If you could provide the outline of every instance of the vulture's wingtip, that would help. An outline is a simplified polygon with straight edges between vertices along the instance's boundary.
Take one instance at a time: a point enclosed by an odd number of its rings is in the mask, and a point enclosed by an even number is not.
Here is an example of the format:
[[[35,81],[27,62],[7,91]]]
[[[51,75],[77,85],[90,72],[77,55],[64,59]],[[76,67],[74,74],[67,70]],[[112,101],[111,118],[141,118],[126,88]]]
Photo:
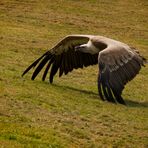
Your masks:
[[[27,73],[24,71],[21,76],[22,77]]]

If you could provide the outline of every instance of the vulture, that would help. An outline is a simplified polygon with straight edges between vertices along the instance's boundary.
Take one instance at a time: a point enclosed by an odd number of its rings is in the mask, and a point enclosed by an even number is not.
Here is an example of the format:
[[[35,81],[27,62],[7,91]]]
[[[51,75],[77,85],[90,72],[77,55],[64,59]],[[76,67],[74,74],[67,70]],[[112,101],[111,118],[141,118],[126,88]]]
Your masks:
[[[123,90],[126,83],[131,80],[140,72],[141,66],[145,66],[146,59],[140,55],[137,49],[119,41],[102,36],[90,35],[68,35],[60,41],[54,46],[37,59],[23,72],[22,76],[26,74],[29,70],[35,67],[35,69],[31,78],[33,81],[45,65],[46,65],[45,71],[43,73],[42,80],[44,81],[47,75],[48,71],[50,71],[49,81],[52,83],[54,77],[58,70],[59,72],[59,77],[70,72],[75,69],[86,67],[92,65],[98,64],[98,91],[100,98],[104,101],[108,101],[114,103],[126,104],[121,95]]]

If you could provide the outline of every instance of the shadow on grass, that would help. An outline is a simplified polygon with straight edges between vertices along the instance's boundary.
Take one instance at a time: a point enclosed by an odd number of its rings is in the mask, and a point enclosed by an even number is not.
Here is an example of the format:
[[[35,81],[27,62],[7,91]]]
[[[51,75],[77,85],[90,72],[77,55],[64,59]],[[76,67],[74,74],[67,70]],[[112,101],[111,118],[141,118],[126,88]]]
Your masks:
[[[126,100],[127,106],[130,107],[143,107],[147,108],[148,106],[148,102],[139,102],[131,100]]]
[[[66,86],[62,85],[52,84],[54,86],[60,88],[71,90],[81,93],[88,94],[86,95],[91,95],[91,98],[95,99],[99,99],[98,93],[96,93],[91,91],[75,88],[70,86]],[[148,105],[148,102],[141,102],[130,100],[125,100],[127,105],[127,107],[146,107],[147,109]]]
[[[69,90],[75,91],[81,93],[89,95],[91,95],[91,97],[93,97],[95,99],[99,99],[98,93],[97,93],[90,91],[82,89],[75,88],[70,86],[66,86],[62,85],[52,84],[54,86],[59,88],[63,88]]]

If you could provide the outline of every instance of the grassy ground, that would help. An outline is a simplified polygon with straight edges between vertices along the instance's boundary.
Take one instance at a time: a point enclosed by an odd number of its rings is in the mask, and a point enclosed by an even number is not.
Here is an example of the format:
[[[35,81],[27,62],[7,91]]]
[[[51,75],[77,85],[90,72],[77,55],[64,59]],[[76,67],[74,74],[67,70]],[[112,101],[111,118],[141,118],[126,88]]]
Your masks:
[[[137,77],[127,85],[123,93],[123,96],[127,102],[127,106],[115,105],[101,101],[97,93],[97,65],[83,70],[75,70],[71,73],[61,78],[56,77],[53,85],[49,85],[48,80],[45,82],[41,82],[41,76],[34,81],[30,81],[31,72],[22,79],[21,75],[23,71],[34,59],[38,57],[64,36],[70,34],[95,34],[107,36],[122,41],[138,48],[140,52],[148,58],[148,2],[147,0],[99,0],[84,0],[82,1],[74,0],[2,0],[0,2],[0,147],[28,147],[48,147],[52,148],[59,147],[67,147],[74,148],[79,147],[83,148],[92,147],[138,147],[136,148],[148,147],[148,66],[142,69]]]

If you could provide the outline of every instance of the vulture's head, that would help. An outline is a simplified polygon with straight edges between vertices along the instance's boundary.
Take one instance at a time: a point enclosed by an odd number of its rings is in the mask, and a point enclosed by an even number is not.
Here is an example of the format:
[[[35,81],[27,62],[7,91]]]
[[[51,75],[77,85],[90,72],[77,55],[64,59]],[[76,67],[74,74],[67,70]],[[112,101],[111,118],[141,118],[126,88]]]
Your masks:
[[[99,49],[95,47],[91,40],[89,40],[86,44],[82,44],[82,45],[75,46],[75,51],[80,51],[80,52],[94,54],[99,53],[100,50]]]

